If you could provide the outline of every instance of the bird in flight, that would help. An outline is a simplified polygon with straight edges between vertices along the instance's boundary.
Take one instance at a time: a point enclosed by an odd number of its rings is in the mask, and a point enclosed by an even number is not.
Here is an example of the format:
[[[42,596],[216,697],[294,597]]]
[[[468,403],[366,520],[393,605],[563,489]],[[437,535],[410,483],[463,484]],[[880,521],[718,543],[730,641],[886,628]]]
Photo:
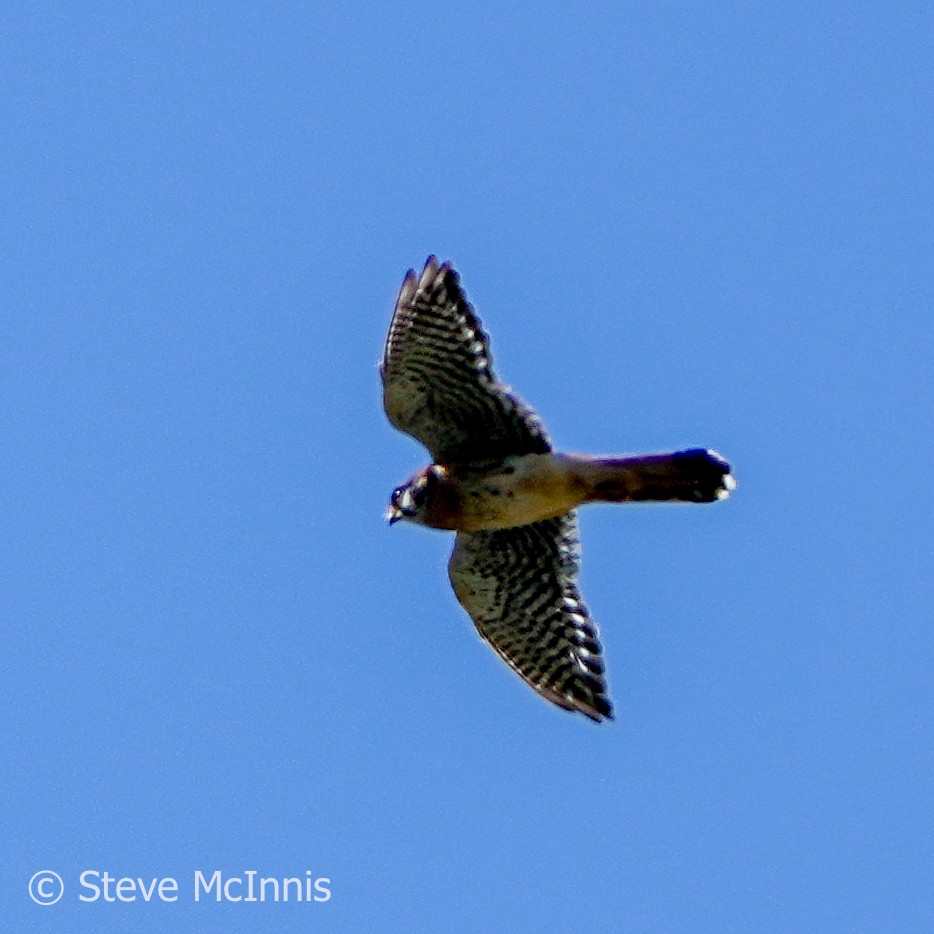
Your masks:
[[[429,256],[420,275],[410,269],[398,295],[380,367],[385,411],[392,425],[426,445],[433,462],[393,491],[387,515],[390,524],[402,520],[457,533],[448,569],[452,588],[482,637],[516,673],[548,701],[597,721],[612,717],[600,637],[579,592],[579,544],[575,509],[588,502],[670,501],[704,503],[727,498],[736,485],[729,465],[718,453],[704,448],[626,457],[601,457],[555,452],[538,415],[494,375],[489,342],[451,264]]]

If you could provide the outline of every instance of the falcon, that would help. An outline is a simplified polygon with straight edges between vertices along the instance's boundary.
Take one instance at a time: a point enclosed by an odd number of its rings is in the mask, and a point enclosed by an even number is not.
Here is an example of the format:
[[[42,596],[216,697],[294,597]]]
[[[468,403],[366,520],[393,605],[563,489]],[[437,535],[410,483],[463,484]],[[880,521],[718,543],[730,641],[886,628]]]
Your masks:
[[[447,571],[455,594],[482,637],[508,665],[538,693],[560,707],[599,721],[612,717],[599,632],[582,599],[578,587],[580,556],[576,508],[589,502],[712,502],[727,498],[736,486],[730,465],[716,451],[700,448],[655,454],[603,458],[555,451],[537,414],[494,374],[488,339],[451,264],[429,256],[420,275],[410,269],[400,288],[380,365],[385,413],[395,427],[424,444],[433,462],[393,491],[387,516],[390,525],[400,520],[457,533]]]

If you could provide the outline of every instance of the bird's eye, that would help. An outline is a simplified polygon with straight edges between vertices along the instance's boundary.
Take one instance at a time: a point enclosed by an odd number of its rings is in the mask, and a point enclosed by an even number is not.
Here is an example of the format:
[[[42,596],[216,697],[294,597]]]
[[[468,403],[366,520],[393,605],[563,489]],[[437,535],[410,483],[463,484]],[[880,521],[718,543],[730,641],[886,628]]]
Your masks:
[[[421,492],[415,484],[409,484],[396,488],[393,492],[391,500],[393,508],[403,515],[411,517],[416,515],[421,497]]]

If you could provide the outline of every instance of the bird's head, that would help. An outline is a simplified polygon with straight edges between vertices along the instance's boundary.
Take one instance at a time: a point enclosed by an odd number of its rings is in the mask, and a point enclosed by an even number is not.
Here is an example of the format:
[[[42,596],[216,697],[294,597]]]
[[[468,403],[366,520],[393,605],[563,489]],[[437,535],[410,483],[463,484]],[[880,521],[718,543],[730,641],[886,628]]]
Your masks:
[[[434,464],[421,470],[405,483],[394,490],[391,496],[390,504],[386,512],[386,517],[390,525],[400,520],[406,520],[421,524],[425,523],[426,511],[438,486],[442,469]]]

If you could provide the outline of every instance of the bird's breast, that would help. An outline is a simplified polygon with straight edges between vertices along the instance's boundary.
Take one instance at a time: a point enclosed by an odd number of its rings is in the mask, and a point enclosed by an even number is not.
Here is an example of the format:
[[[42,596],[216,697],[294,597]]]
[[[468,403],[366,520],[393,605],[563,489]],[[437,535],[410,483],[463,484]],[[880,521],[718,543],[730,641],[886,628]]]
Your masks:
[[[514,457],[492,464],[447,466],[426,518],[429,524],[439,528],[473,531],[512,527],[562,515],[579,505],[584,500],[585,490],[561,459],[550,453]]]

